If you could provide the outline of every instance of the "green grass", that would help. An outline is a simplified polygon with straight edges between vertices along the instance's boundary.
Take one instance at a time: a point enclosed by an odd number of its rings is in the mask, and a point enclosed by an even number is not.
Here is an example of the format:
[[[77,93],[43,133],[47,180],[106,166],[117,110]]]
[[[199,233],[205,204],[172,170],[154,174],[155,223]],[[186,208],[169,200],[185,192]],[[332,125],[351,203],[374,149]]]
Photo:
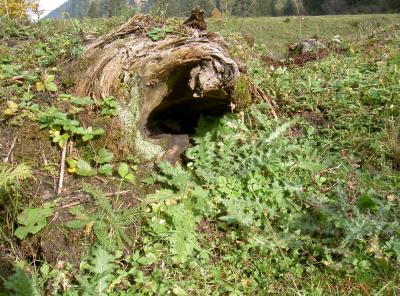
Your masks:
[[[75,253],[76,249],[84,249],[77,261],[45,261],[35,244],[40,238],[43,249],[48,238],[40,233],[18,242],[12,234],[17,214],[29,206],[42,204],[41,196],[28,196],[29,190],[37,193],[37,186],[12,180],[0,189],[9,198],[20,202],[10,210],[0,205],[1,216],[9,218],[4,222],[0,249],[19,256],[14,276],[0,275],[5,279],[4,295],[168,295],[397,295],[400,288],[400,175],[399,171],[400,73],[400,28],[395,26],[399,15],[386,16],[307,17],[303,36],[298,35],[296,22],[284,23],[282,18],[245,20],[246,32],[251,32],[270,49],[282,53],[288,43],[314,34],[318,25],[320,35],[327,39],[336,34],[344,35],[340,50],[330,52],[326,58],[295,68],[270,67],[259,60],[266,47],[249,47],[234,33],[226,38],[231,52],[246,61],[248,75],[276,103],[279,119],[270,118],[268,104],[258,102],[246,108],[241,115],[229,114],[220,119],[200,119],[192,148],[186,152],[187,162],[178,168],[162,163],[133,186],[117,177],[100,176],[104,183],[93,177],[78,178],[68,175],[71,192],[86,190],[96,202],[88,200],[79,207],[69,209],[71,222],[52,220],[65,239],[71,237],[76,245],[64,252]],[[62,61],[78,56],[83,47],[77,35],[78,31],[101,33],[109,29],[110,21],[96,20],[92,27],[90,21],[72,23],[45,23],[24,28],[8,23],[2,40],[17,39],[22,43],[14,47],[4,44],[0,48],[4,54],[0,62],[0,109],[5,110],[11,100],[19,105],[12,116],[1,118],[1,147],[8,147],[6,135],[14,136],[13,129],[36,125],[39,113],[33,103],[45,110],[50,106],[65,108],[66,100],[59,97],[64,77],[59,70]],[[54,179],[39,153],[19,153],[15,151],[14,162],[29,161],[36,183]],[[142,200],[140,217],[135,210],[124,215],[129,200],[105,196],[95,187],[88,187],[81,183],[102,184],[108,192],[141,188],[134,200]],[[59,92],[35,91],[35,84],[46,73],[55,73]],[[47,162],[59,164],[59,148],[46,136],[36,135],[30,144],[40,141],[42,147],[55,150],[55,158],[47,152]],[[74,147],[80,155],[90,159],[95,142]],[[116,168],[119,161],[130,163],[129,171],[135,173],[135,157],[111,162]],[[240,20],[231,18],[229,32],[237,32]],[[27,77],[22,84],[7,80],[16,75]],[[78,117],[80,110],[72,108],[73,115]],[[105,137],[113,137],[113,131],[108,130]],[[94,109],[93,116],[99,116],[100,110]],[[23,245],[31,247],[25,254]],[[23,94],[30,89],[31,97]],[[71,228],[83,228],[79,233]]]
[[[209,19],[210,30],[214,31],[233,32],[242,32],[254,36],[257,42],[266,46],[267,51],[277,55],[283,55],[286,51],[288,45],[303,39],[317,36],[324,40],[329,40],[336,35],[352,40],[357,39],[367,34],[378,27],[395,24],[400,25],[400,14],[387,14],[385,15],[355,15],[333,16],[323,16],[285,17],[240,18],[233,18],[217,20]],[[288,22],[284,21],[291,20]]]

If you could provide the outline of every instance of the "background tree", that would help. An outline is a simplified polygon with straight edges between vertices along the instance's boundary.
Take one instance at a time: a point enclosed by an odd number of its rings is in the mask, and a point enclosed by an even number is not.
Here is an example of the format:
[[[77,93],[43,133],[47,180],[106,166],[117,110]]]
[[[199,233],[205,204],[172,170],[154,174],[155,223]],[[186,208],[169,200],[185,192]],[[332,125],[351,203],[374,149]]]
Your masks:
[[[346,0],[325,0],[323,4],[322,3],[322,7],[324,14],[331,14],[329,15],[340,14],[345,13],[348,8],[348,4],[347,6]]]
[[[231,14],[237,16],[246,16],[247,13],[250,12],[251,6],[253,1],[251,0],[235,0],[233,4]]]
[[[273,16],[277,16],[278,14],[277,10],[276,5],[277,0],[270,0],[269,5],[270,8],[269,9],[270,15]]]
[[[215,0],[215,4],[214,2],[216,8],[222,12],[222,4],[221,0]]]
[[[262,0],[264,1],[257,0],[253,5],[250,11],[248,16],[275,16],[277,15],[276,6],[276,0]]]
[[[87,13],[88,17],[93,18],[99,17],[98,7],[96,2],[94,1],[92,1],[89,6],[88,12]]]
[[[27,19],[28,17],[28,13],[31,12],[38,11],[38,8],[39,4],[37,0],[1,0],[0,11],[0,16],[5,15],[11,18]]]
[[[296,13],[295,7],[293,1],[294,0],[286,0],[283,10],[283,14],[289,16],[295,15]]]
[[[322,6],[322,2],[324,1],[318,0],[303,0],[303,5],[307,13],[307,14],[314,15],[318,15],[323,14]]]

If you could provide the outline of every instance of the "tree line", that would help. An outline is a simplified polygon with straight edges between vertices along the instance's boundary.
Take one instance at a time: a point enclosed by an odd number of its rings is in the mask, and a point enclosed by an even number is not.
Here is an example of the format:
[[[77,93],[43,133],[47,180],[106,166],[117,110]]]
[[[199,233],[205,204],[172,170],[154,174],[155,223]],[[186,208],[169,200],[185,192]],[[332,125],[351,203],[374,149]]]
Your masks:
[[[252,17],[263,16],[271,16],[310,15],[352,14],[367,13],[377,13],[400,12],[400,0],[147,0],[143,6],[143,11],[148,12],[155,8],[159,10],[163,8],[168,16],[177,16],[186,15],[190,13],[192,7],[199,6],[203,8],[209,17],[216,9],[222,13],[235,16],[248,16]]]
[[[72,17],[82,18],[87,17],[97,18],[98,17],[108,17],[120,15],[129,15],[135,12],[140,11],[144,13],[162,13],[168,16],[185,16],[189,15],[193,7],[198,6],[202,7],[205,11],[207,16],[224,14],[241,17],[278,16],[303,15],[322,15],[370,13],[377,13],[400,12],[400,0],[70,0],[49,14],[50,17],[59,18],[65,13]],[[38,9],[38,0],[0,0],[3,2],[0,6],[0,15],[7,15],[11,17],[17,17],[26,16],[26,11],[29,10],[33,11]]]
[[[64,8],[55,13],[49,15],[55,17],[60,17],[60,12],[66,11],[71,17],[108,17],[125,14],[128,15],[138,11],[145,13],[164,14],[169,17],[176,16],[181,17],[189,15],[193,7],[199,6],[205,10],[207,16],[222,14],[243,17],[279,16],[306,15],[345,14],[400,12],[400,0],[135,0],[70,0],[64,4]]]

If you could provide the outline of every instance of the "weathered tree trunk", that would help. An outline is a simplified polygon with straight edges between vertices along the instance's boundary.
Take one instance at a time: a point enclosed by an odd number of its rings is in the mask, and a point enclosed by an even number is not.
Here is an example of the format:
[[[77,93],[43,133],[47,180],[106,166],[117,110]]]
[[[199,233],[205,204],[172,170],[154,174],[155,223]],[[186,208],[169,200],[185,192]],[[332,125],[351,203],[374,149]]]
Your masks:
[[[119,117],[130,145],[139,152],[142,158],[149,159],[160,156],[165,151],[160,146],[171,146],[171,139],[176,135],[192,134],[200,115],[220,115],[230,111],[235,89],[235,81],[240,76],[238,64],[227,53],[223,40],[215,34],[211,34],[191,27],[181,25],[158,41],[149,38],[149,32],[155,32],[153,28],[166,28],[164,24],[145,16],[137,15],[120,27],[98,39],[87,47],[82,59],[73,65],[76,79],[76,94],[80,96],[92,96],[98,102],[109,96],[114,96],[122,106]],[[161,34],[166,32],[161,29]]]

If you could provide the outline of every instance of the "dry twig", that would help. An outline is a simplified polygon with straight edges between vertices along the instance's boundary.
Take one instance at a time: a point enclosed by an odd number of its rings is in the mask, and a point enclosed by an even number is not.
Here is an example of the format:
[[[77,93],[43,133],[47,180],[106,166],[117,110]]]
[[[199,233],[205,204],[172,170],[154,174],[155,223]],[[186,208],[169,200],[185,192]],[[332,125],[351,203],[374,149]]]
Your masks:
[[[261,88],[257,87],[257,90],[260,95],[267,104],[269,105],[271,113],[275,120],[278,120],[278,117],[273,105],[272,101],[264,92]]]
[[[79,201],[75,201],[68,204],[62,205],[58,208],[60,209],[64,209],[73,207],[79,205],[84,201],[82,200],[77,200]],[[131,192],[131,190],[126,190],[124,191],[114,192],[108,193],[103,194],[108,198],[119,195],[123,195]],[[143,199],[140,198],[135,196],[131,196],[135,199],[141,202],[143,202]],[[85,194],[85,196],[89,196],[89,194]],[[63,201],[65,201],[64,199]]]
[[[9,151],[8,150],[6,157],[2,160],[6,163],[8,163],[12,154],[14,148],[16,144],[17,138],[17,136],[15,136],[11,144]]]
[[[65,142],[62,150],[61,157],[60,170],[58,186],[57,191],[57,195],[61,194],[62,189],[63,185],[64,176],[65,166],[66,151],[67,151],[68,140],[66,141]]]

